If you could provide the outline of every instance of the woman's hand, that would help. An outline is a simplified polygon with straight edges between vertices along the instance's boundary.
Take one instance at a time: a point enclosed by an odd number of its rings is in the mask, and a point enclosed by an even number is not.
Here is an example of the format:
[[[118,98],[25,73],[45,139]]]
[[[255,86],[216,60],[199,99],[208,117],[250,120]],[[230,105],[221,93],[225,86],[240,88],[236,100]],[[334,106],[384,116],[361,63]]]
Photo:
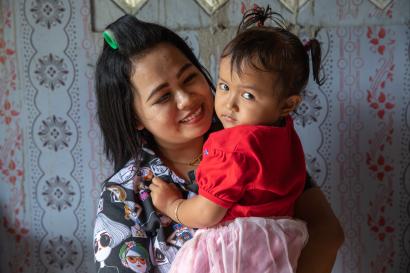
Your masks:
[[[151,191],[151,197],[154,205],[158,210],[167,215],[170,216],[170,209],[172,208],[172,204],[177,200],[182,198],[182,194],[176,186],[176,185],[172,183],[168,183],[157,177],[154,177],[149,187]]]

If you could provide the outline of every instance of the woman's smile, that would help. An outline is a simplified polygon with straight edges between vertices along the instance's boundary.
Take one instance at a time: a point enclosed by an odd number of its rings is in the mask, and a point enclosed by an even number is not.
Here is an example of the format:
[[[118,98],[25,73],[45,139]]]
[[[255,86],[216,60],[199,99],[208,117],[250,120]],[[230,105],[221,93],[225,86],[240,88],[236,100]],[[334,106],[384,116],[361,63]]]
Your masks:
[[[197,122],[201,120],[204,116],[203,105],[202,105],[193,112],[191,112],[187,115],[181,120],[180,119],[180,123],[187,124],[192,124]]]

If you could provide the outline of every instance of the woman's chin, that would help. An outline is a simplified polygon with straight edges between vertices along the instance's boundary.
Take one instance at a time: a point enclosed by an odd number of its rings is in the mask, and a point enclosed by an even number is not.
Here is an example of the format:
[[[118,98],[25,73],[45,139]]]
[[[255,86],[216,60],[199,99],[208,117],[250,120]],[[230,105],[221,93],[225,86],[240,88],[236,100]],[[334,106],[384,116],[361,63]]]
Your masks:
[[[198,122],[194,123],[183,126],[185,128],[182,128],[185,136],[189,137],[193,139],[200,137],[201,137],[207,133],[211,126],[212,121],[212,117],[204,117]]]

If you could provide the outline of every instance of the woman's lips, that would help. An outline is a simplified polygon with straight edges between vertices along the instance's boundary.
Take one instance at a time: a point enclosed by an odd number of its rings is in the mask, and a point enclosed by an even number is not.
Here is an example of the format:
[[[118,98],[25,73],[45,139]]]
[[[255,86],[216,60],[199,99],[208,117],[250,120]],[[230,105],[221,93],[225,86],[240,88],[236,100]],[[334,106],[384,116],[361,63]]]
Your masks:
[[[185,117],[181,120],[180,119],[180,123],[189,124],[195,123],[200,120],[203,116],[204,111],[203,110],[203,106],[201,105],[198,109],[193,112],[192,112]]]

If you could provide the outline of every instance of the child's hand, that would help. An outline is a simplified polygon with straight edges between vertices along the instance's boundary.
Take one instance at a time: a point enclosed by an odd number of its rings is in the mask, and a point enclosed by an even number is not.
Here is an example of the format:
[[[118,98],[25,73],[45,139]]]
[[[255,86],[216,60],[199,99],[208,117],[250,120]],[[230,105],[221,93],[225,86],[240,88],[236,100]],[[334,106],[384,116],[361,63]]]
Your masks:
[[[170,216],[172,208],[171,204],[176,200],[182,198],[182,195],[174,183],[168,183],[157,177],[154,177],[149,187],[151,191],[151,197],[154,205],[158,210],[167,215]]]

